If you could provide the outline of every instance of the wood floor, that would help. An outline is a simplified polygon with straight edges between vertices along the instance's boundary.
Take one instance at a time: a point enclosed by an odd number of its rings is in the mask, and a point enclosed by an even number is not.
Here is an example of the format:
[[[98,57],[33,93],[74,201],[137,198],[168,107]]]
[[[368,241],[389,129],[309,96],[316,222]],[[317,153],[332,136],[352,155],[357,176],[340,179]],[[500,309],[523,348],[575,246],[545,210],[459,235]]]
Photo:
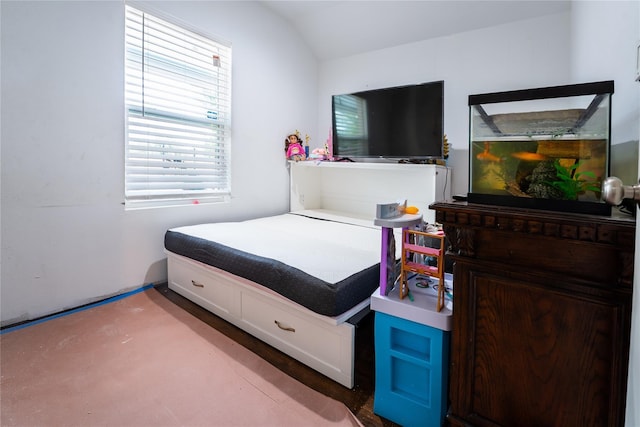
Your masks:
[[[397,427],[397,424],[373,414],[374,378],[375,361],[374,356],[373,329],[373,312],[366,316],[358,325],[356,336],[356,349],[357,359],[355,365],[355,385],[354,389],[348,389],[270,346],[190,301],[169,289],[167,284],[161,284],[155,288],[169,300],[237,342],[241,344],[289,375],[315,390],[344,403],[357,417],[364,426]]]

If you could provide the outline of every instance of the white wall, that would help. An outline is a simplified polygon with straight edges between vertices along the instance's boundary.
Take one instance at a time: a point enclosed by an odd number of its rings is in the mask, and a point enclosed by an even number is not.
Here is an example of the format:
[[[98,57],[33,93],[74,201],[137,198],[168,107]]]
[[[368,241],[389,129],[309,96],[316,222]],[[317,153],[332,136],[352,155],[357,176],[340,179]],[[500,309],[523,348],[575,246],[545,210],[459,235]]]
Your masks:
[[[321,146],[330,130],[330,95],[355,90],[445,79],[445,130],[453,147],[449,164],[454,167],[454,193],[466,193],[468,182],[468,94],[615,78],[613,142],[633,140],[634,98],[623,73],[630,59],[618,47],[638,39],[638,3],[632,1],[609,10],[608,2],[576,2],[571,12],[410,44],[317,64],[290,26],[254,2],[151,2],[151,6],[233,43],[233,198],[230,204],[133,211],[123,209],[124,110],[123,105],[123,4],[119,2],[18,2],[0,1],[2,50],[0,59],[1,99],[0,317],[3,325],[73,307],[153,281],[167,280],[162,234],[169,227],[199,222],[252,217],[288,209],[288,184],[282,149],[284,135],[296,128],[312,136],[311,146]],[[592,47],[599,45],[597,55],[592,54]]]
[[[296,129],[315,137],[317,62],[289,25],[255,2],[151,2],[151,6],[207,33],[233,42],[233,148],[232,201],[228,204],[125,211],[123,203],[124,115],[123,86],[124,28],[124,2],[77,1],[57,2],[1,1],[1,11],[1,207],[1,318],[3,326],[70,308],[149,283],[166,280],[166,264],[162,239],[167,228],[196,222],[249,218],[288,210],[288,176],[284,159],[284,137]]]
[[[635,81],[636,59],[636,49],[639,38],[638,12],[640,3],[636,1],[576,1],[572,5],[571,47],[570,52],[572,81],[589,81],[614,80],[615,92],[612,98],[612,144],[638,140],[640,105],[640,86]]]
[[[319,69],[318,127],[320,135],[328,135],[331,124],[331,95],[372,88],[445,80],[445,132],[452,147],[448,164],[453,167],[453,185],[452,194],[468,192],[468,131],[469,121],[468,96],[474,94],[566,84],[572,83],[569,58],[571,17],[568,12],[544,17],[395,47],[346,58],[322,62]]]

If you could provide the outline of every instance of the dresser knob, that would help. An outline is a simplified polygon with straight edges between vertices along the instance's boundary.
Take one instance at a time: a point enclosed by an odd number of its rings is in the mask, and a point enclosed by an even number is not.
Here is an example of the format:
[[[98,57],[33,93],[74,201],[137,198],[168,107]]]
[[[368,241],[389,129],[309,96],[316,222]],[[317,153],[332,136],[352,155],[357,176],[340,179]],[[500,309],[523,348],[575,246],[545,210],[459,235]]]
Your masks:
[[[621,204],[625,198],[636,202],[640,201],[640,185],[628,186],[623,184],[619,178],[615,177],[609,177],[604,180],[602,187],[602,199],[612,205],[617,206]]]

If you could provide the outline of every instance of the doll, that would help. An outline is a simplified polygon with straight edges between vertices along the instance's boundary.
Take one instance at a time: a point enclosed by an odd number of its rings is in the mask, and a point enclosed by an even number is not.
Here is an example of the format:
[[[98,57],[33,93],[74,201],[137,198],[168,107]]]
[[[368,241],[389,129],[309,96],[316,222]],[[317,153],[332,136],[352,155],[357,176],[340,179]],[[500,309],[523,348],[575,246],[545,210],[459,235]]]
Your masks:
[[[306,159],[305,150],[302,144],[300,139],[297,134],[290,134],[285,141],[285,147],[286,155],[287,159],[297,161],[304,160]]]

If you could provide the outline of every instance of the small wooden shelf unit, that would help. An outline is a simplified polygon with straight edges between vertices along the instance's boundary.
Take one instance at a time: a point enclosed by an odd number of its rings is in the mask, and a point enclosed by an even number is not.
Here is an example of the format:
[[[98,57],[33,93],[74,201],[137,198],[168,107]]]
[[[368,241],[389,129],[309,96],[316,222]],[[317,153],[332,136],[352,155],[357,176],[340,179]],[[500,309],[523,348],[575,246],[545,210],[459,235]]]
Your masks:
[[[437,278],[438,282],[437,311],[440,312],[444,306],[444,297],[445,293],[444,278],[444,234],[440,233],[433,233],[403,228],[402,245],[400,289],[400,300],[408,295],[409,290],[407,274],[410,272],[425,276]],[[437,261],[435,266],[430,265],[413,261],[415,255],[422,255],[433,258]],[[424,244],[419,243],[422,236]]]

